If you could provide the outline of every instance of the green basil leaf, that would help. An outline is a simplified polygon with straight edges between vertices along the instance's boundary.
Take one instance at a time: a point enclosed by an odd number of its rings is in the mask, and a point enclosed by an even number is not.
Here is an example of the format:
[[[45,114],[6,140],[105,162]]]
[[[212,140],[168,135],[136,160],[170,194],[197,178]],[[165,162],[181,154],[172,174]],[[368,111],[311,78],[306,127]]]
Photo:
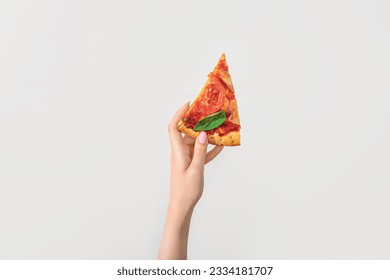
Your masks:
[[[226,112],[223,110],[208,116],[204,118],[197,123],[193,129],[193,130],[198,131],[204,131],[211,130],[218,127],[223,124],[226,118]]]

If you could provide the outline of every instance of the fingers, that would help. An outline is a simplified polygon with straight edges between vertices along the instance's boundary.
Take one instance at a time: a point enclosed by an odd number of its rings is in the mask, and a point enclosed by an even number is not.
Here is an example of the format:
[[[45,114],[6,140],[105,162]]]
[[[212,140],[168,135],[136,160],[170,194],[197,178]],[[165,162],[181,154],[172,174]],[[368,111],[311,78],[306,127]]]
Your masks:
[[[182,137],[181,133],[177,128],[179,122],[182,118],[185,113],[188,109],[189,105],[189,101],[187,103],[178,109],[172,119],[168,127],[168,129],[170,140],[171,146],[172,148],[176,147],[181,144],[183,140]]]
[[[194,146],[195,140],[195,139],[190,137],[186,135],[184,135],[183,139],[183,143],[189,145]]]
[[[206,154],[205,163],[206,164],[213,160],[219,153],[223,150],[224,146],[216,146]]]
[[[207,135],[206,133],[202,131],[196,139],[194,148],[193,157],[191,162],[190,167],[195,169],[198,170],[203,171],[204,167],[207,150],[207,146],[208,142]]]

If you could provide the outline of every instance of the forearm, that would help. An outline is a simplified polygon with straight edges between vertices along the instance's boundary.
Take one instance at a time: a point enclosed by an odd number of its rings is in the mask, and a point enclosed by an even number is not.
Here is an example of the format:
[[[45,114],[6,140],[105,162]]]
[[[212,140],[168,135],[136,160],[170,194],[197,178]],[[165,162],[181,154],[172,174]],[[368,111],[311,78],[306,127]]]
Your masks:
[[[163,238],[160,248],[158,259],[187,259],[187,248],[189,231],[190,223],[193,211],[194,208],[184,209],[179,205],[171,201],[168,206],[167,215]]]

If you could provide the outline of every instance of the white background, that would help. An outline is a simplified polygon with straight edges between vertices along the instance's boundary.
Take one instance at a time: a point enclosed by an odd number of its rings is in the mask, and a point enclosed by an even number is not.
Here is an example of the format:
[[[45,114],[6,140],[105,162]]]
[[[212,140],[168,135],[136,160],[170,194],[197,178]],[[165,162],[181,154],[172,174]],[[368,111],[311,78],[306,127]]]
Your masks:
[[[196,259],[390,259],[390,172],[390,6],[388,1],[57,1],[0,1],[0,259],[156,259],[162,233],[169,189],[169,149],[167,126],[177,108],[197,95],[222,52],[226,53],[237,96],[242,125],[242,146],[225,149],[218,158],[207,166],[204,195],[195,211],[191,227],[189,257]]]

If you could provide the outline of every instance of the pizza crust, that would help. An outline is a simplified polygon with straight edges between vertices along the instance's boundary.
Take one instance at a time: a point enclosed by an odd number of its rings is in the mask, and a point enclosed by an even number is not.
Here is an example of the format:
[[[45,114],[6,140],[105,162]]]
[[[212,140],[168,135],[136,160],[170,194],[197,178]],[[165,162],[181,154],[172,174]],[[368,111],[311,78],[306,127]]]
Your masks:
[[[238,131],[231,131],[225,135],[221,136],[216,133],[215,133],[211,135],[207,134],[209,143],[214,145],[231,146],[238,146],[241,144],[240,141],[240,132]],[[182,120],[180,121],[178,125],[178,130],[190,137],[196,139],[200,133],[199,131],[194,131],[193,129],[186,127]]]

